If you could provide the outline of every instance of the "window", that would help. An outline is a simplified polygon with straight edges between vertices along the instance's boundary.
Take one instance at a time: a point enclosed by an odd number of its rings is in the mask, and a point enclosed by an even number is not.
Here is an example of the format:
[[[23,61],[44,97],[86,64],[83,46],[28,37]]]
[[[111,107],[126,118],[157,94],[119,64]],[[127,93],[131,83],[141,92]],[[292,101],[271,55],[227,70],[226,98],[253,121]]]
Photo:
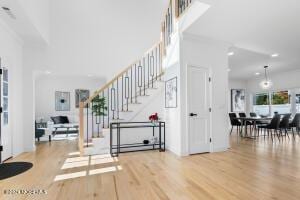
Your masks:
[[[300,113],[300,92],[297,92],[296,96],[295,94],[296,100],[296,107],[297,113]]]
[[[8,105],[9,99],[8,94],[9,96],[8,85],[8,71],[5,67],[3,70],[3,99],[2,98],[3,106],[3,125],[7,125],[8,123]]]
[[[272,113],[276,112],[280,114],[284,114],[292,112],[291,111],[290,96],[289,91],[280,91],[276,92],[273,92],[272,94],[271,111]]]
[[[272,95],[272,105],[276,105],[289,104],[289,92],[287,91],[281,91],[277,92],[273,92]]]
[[[269,105],[269,97],[268,93],[259,93],[261,94],[256,94],[254,97],[254,105]]]
[[[254,95],[253,102],[253,111],[260,115],[273,115],[275,111],[276,112],[280,114],[292,113],[291,112],[291,95],[290,91],[286,90],[282,90],[284,91],[277,91],[269,93],[259,93]],[[299,112],[300,110],[300,90],[296,96],[298,99],[297,108],[297,112]]]
[[[254,104],[253,111],[259,115],[269,115],[269,94],[267,93],[259,93],[254,96],[253,103]]]

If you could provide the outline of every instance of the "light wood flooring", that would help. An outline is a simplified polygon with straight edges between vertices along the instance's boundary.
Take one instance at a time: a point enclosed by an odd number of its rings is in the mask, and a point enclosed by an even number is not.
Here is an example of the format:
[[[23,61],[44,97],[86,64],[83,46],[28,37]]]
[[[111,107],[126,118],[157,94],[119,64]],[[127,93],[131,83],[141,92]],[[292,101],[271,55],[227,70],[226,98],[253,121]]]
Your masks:
[[[77,141],[54,141],[50,144],[46,142],[39,144],[35,153],[25,153],[9,161],[28,161],[34,163],[34,167],[25,173],[5,180],[0,180],[0,199],[50,199],[69,200],[101,199],[106,200],[121,199],[138,200],[147,199],[151,200],[160,199],[176,199],[180,200],[193,199],[197,200],[216,199],[244,200],[267,199],[300,200],[300,141],[298,135],[295,141],[286,139],[280,142],[261,138],[258,140],[242,139],[237,145],[235,133],[231,138],[232,148],[225,152],[196,155],[180,158],[169,152],[161,153],[155,151],[121,154],[120,158],[111,158],[107,156],[77,157]],[[4,189],[44,189],[48,194],[32,195],[4,195]]]

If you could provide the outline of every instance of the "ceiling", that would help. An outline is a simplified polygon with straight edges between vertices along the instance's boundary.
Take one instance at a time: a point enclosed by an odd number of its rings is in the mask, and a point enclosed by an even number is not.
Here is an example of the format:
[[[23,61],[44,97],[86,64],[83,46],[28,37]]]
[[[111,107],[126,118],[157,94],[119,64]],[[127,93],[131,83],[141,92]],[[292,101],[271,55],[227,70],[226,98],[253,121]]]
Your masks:
[[[24,59],[29,67],[36,72],[44,72],[49,71],[54,75],[72,75],[76,76],[80,75],[87,76],[92,75],[96,77],[105,77],[109,79],[129,65],[135,60],[141,57],[143,53],[160,40],[160,32],[163,15],[168,5],[169,0],[100,0],[91,0],[87,1],[79,0],[42,0],[46,3],[40,3],[41,0],[30,0],[32,6],[26,6],[29,0],[0,0],[0,6],[8,6],[16,16],[15,20],[9,18],[5,12],[0,11],[0,18],[4,20],[20,37],[26,45],[24,45]],[[48,20],[49,28],[48,32],[49,38],[46,43],[42,41],[42,35],[39,30],[44,30]],[[49,13],[49,21],[43,14],[43,9],[48,9]],[[49,2],[48,7],[46,2]]]
[[[90,0],[88,2],[80,0],[50,0],[50,39],[49,45],[42,49],[38,48],[34,51],[26,51],[24,55],[30,54],[32,58],[31,66],[42,71],[48,70],[60,74],[92,74],[97,76],[110,78],[139,57],[150,47],[159,40],[161,20],[169,0],[112,0],[108,1]],[[199,0],[211,6],[187,32],[208,37],[219,40],[228,42],[233,45],[231,49],[235,54],[229,57],[230,78],[237,79],[252,79],[257,71],[263,74],[263,66],[269,64],[270,73],[277,73],[300,68],[300,42],[299,38],[300,32],[300,0],[243,0],[228,0],[224,1],[216,0]],[[1,0],[1,6],[9,6],[16,16],[16,20],[10,19],[4,12],[0,12],[0,17],[6,21],[24,40],[32,44],[33,38],[38,38],[38,41],[42,41],[40,34],[22,7],[18,0]],[[278,53],[279,57],[273,58],[269,56],[274,53]]]
[[[236,79],[251,79],[257,71],[263,73],[263,65],[270,64],[270,73],[278,73],[278,72],[300,68],[300,42],[299,38],[300,32],[300,1],[296,0],[250,0],[246,1],[236,0],[228,0],[224,1],[214,0],[201,0],[201,2],[211,5],[210,9],[192,26],[186,31],[193,34],[201,35],[215,39],[228,42],[233,45],[231,51],[235,51],[234,55],[229,57],[230,77]],[[278,52],[278,57],[272,59],[270,55]]]
[[[143,53],[160,40],[160,30],[164,12],[167,7],[168,0],[108,0],[104,1],[94,0],[85,1],[81,0],[50,0],[50,44],[46,51],[46,59],[48,62],[42,65],[48,67],[50,71],[67,74],[94,74],[92,75],[107,77],[108,80],[117,74],[134,61],[142,57]]]
[[[28,12],[23,6],[22,1],[24,4],[24,0],[1,0],[0,3],[0,19],[4,21],[21,39],[25,43],[32,43],[36,44],[38,43],[43,44],[47,43],[47,42],[39,30],[31,16],[33,12],[29,13]],[[10,11],[14,17],[9,16],[3,9],[2,7],[6,7],[10,9]],[[29,2],[30,1],[25,2],[28,4]]]

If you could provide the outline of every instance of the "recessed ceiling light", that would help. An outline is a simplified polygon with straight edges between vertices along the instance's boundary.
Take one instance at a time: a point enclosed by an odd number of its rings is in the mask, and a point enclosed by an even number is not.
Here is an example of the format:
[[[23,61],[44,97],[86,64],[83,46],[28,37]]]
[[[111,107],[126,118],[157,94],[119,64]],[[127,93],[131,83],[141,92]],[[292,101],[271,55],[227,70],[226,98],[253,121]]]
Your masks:
[[[86,75],[89,77],[93,77],[94,76],[90,74]]]
[[[51,74],[51,72],[49,71],[45,71],[45,74]]]
[[[16,19],[16,17],[12,12],[10,9],[11,8],[6,7],[2,7],[2,8],[7,14],[7,15],[13,19]]]
[[[277,53],[275,53],[270,56],[272,57],[278,57],[280,55]]]
[[[234,52],[230,52],[229,51],[228,56],[230,56],[234,55]]]
[[[255,75],[260,75],[260,73],[258,72],[256,72]]]

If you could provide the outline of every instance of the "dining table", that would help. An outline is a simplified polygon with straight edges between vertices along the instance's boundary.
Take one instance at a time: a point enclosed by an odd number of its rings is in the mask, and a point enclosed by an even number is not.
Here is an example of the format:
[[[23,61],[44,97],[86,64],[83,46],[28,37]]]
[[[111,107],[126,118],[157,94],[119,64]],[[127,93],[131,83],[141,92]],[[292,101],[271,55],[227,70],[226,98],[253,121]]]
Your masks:
[[[241,123],[240,136],[245,138],[256,139],[257,136],[255,134],[256,128],[253,128],[250,132],[251,135],[248,135],[247,124],[247,122],[251,122],[251,125],[254,127],[256,127],[258,121],[262,121],[268,123],[273,119],[270,117],[238,117],[237,118]]]

